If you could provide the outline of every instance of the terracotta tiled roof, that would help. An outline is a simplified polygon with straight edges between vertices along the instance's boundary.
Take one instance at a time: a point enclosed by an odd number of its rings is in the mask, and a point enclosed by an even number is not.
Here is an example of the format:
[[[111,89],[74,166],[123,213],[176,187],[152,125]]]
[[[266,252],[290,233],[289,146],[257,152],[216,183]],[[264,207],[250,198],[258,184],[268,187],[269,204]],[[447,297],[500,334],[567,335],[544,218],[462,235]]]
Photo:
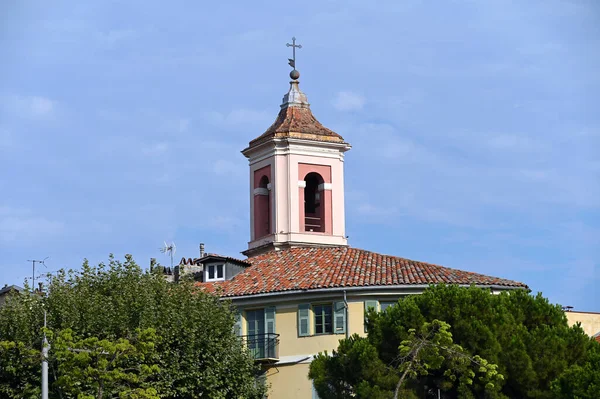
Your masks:
[[[309,107],[285,106],[280,111],[275,122],[260,136],[250,142],[249,145],[251,147],[273,138],[282,138],[289,137],[320,141],[338,142],[343,143],[344,139],[338,134],[322,125],[313,115]]]
[[[441,283],[452,284],[460,284],[493,285],[511,287],[528,287],[523,283],[401,258],[348,247],[315,247],[311,248],[295,248],[278,251],[272,251],[247,259],[251,266],[228,281],[198,284],[210,292],[220,291],[220,295],[227,297],[300,290],[306,290],[341,287],[380,287],[385,286],[435,284]],[[221,287],[222,291],[216,288]]]

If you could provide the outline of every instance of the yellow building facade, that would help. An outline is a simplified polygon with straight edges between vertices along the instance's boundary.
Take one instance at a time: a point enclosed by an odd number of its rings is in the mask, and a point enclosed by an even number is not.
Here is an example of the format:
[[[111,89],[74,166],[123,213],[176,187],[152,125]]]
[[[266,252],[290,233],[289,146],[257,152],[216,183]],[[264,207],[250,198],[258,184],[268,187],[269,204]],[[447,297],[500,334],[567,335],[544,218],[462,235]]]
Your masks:
[[[354,334],[365,336],[365,310],[370,307],[379,310],[396,302],[401,295],[381,295],[382,301],[378,301],[372,292],[365,295],[346,296],[345,302],[342,293],[338,293],[303,296],[292,296],[258,304],[244,306],[244,301],[236,301],[240,317],[241,335],[248,338],[249,324],[254,320],[249,320],[248,315],[258,310],[271,308],[275,310],[273,342],[274,352],[268,353],[269,337],[257,345],[249,344],[250,348],[259,348],[255,356],[262,365],[269,388],[268,398],[317,398],[308,375],[309,366],[316,353],[337,349],[340,340]],[[331,332],[321,330],[317,332],[317,325],[315,321],[318,317],[315,311],[320,311],[323,306],[331,306],[332,316],[335,314],[336,304],[343,307],[343,327],[337,326],[332,317]],[[307,332],[301,332],[301,314],[305,310],[307,314]],[[268,358],[272,354],[274,358]]]
[[[573,310],[565,312],[568,321],[570,326],[580,323],[582,328],[586,334],[592,337],[597,337],[600,342],[600,313],[596,312],[592,312],[572,311]]]

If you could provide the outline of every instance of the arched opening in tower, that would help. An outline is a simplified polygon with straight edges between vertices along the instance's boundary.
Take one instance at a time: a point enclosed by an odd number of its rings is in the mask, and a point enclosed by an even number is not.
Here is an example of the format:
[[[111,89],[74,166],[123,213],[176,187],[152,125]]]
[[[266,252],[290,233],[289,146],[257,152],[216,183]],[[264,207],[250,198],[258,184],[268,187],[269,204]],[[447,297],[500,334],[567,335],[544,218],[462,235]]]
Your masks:
[[[271,233],[270,201],[269,178],[265,175],[263,175],[260,180],[257,189],[255,189],[255,230],[255,237],[257,238],[265,236]]]
[[[325,232],[324,217],[324,208],[322,205],[321,193],[320,189],[324,181],[322,177],[318,173],[312,172],[307,174],[305,178],[304,199],[305,231],[310,232]]]

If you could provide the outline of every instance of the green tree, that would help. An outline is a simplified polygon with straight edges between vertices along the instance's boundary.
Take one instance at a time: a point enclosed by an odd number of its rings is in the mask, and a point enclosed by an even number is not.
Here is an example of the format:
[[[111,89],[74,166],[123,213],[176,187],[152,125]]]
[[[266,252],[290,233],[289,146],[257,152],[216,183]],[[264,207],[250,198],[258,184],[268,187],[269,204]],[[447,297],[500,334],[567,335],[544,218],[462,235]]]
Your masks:
[[[0,396],[10,398],[39,397],[41,348],[43,312],[47,310],[49,331],[53,332],[49,363],[52,398],[78,397],[75,388],[87,387],[84,395],[93,395],[101,381],[108,387],[127,383],[133,388],[129,397],[150,398],[156,396],[163,398],[261,398],[266,388],[255,379],[258,368],[233,331],[235,317],[231,304],[197,290],[192,281],[169,283],[160,274],[142,270],[128,254],[123,263],[111,257],[109,263],[92,266],[86,261],[80,271],[60,271],[48,281],[46,297],[27,292],[13,298],[0,309],[0,366],[12,365],[0,368]],[[83,349],[85,352],[69,352],[66,347]],[[86,361],[95,371],[87,374]]]
[[[136,330],[133,337],[129,339],[120,338],[115,341],[93,337],[81,339],[74,335],[70,328],[62,331],[54,342],[53,350],[58,369],[57,377],[55,384],[58,390],[69,396],[81,399],[98,399],[118,397],[126,398],[137,397],[151,399],[158,399],[157,391],[151,385],[148,380],[160,371],[157,365],[146,360],[155,358],[155,346],[156,334],[154,329]]]
[[[482,379],[474,379],[471,384],[460,384],[460,378],[450,381],[447,374],[452,372],[452,364],[446,362],[438,369],[428,369],[427,375],[418,375],[406,384],[406,390],[421,396],[430,388],[441,389],[445,397],[530,398],[552,398],[551,384],[571,366],[585,364],[592,342],[578,326],[569,327],[563,311],[558,305],[552,305],[540,294],[533,296],[524,290],[516,290],[492,296],[489,290],[440,285],[431,287],[422,294],[409,296],[381,313],[369,312],[367,320],[368,337],[343,340],[334,355],[327,357],[318,357],[311,366],[311,376],[322,399],[351,397],[348,392],[367,398],[371,391],[376,392],[383,398],[391,398],[400,377],[393,366],[401,356],[401,343],[411,338],[411,331],[422,331],[423,326],[437,319],[450,324],[453,341],[471,356],[477,355],[498,366],[496,371],[504,377],[504,381],[496,381],[492,390]],[[361,361],[361,357],[371,359],[371,365]]]
[[[587,360],[581,364],[571,365],[557,380],[553,381],[551,388],[555,399],[559,399],[563,398],[582,399],[598,399],[600,391],[600,343],[594,341],[591,345],[588,355]]]
[[[484,383],[486,391],[497,391],[503,376],[497,372],[497,366],[491,363],[477,355],[472,356],[461,347],[453,342],[449,324],[437,319],[430,323],[425,322],[418,333],[416,329],[409,329],[409,338],[401,342],[399,349],[399,364],[398,368],[401,375],[394,391],[394,399],[398,398],[403,384],[407,378],[416,379],[420,376],[427,376],[433,370],[445,369],[443,385],[450,387],[458,380],[458,392],[466,392],[476,376],[479,375],[479,380]]]

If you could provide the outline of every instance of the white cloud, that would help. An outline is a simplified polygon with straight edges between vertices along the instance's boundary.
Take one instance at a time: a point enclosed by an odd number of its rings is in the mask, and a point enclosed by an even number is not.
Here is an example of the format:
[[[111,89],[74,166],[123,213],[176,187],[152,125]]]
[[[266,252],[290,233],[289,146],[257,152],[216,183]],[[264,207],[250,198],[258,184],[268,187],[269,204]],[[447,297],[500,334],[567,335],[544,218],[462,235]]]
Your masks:
[[[52,116],[56,110],[56,103],[51,99],[41,96],[6,96],[1,99],[1,107],[11,113],[23,118],[30,119],[40,119]]]
[[[188,130],[190,125],[190,119],[182,118],[178,120],[178,128],[179,132],[184,132]]]
[[[0,128],[0,149],[6,149],[13,146],[13,138],[12,134],[8,130],[1,127]]]
[[[357,208],[357,212],[364,215],[371,216],[386,216],[388,217],[396,213],[397,213],[397,208],[388,208],[379,206],[369,203],[362,203]]]
[[[50,99],[43,97],[35,96],[31,98],[31,109],[32,113],[36,116],[45,116],[49,115],[53,112],[54,108],[54,103]]]
[[[415,142],[405,135],[400,134],[395,127],[388,124],[380,123],[367,123],[349,129],[353,134],[353,140],[356,150],[370,158],[385,162],[396,164],[423,164],[440,166],[442,160],[441,156],[425,146]],[[373,141],[372,137],[377,137],[377,141]]]
[[[527,151],[533,151],[545,149],[545,146],[540,142],[524,135],[512,134],[495,134],[490,136],[486,143],[491,149],[500,150]]]
[[[146,146],[142,148],[142,152],[144,155],[151,156],[157,156],[163,154],[168,151],[169,147],[168,143],[164,142],[159,142]]]
[[[336,97],[333,102],[335,108],[340,111],[355,111],[360,110],[364,107],[365,103],[365,98],[359,94],[349,91],[342,91],[337,93]]]
[[[135,30],[127,29],[113,29],[115,30],[102,31],[96,32],[96,38],[99,43],[107,48],[112,48],[120,42],[134,38],[135,38],[136,34]]]
[[[211,111],[203,113],[203,119],[215,125],[226,128],[236,128],[240,126],[247,126],[265,129],[274,121],[275,115],[271,112],[264,110],[258,110],[243,108],[239,108],[226,113],[215,111]]]
[[[0,242],[5,243],[10,243],[18,241],[30,241],[45,236],[52,236],[63,232],[65,227],[62,222],[54,221],[42,216],[33,215],[30,210],[19,208],[14,208],[3,206],[0,209]]]
[[[245,174],[246,167],[243,163],[237,162],[232,162],[228,160],[220,159],[213,163],[213,169],[214,173],[220,176],[240,176]]]

